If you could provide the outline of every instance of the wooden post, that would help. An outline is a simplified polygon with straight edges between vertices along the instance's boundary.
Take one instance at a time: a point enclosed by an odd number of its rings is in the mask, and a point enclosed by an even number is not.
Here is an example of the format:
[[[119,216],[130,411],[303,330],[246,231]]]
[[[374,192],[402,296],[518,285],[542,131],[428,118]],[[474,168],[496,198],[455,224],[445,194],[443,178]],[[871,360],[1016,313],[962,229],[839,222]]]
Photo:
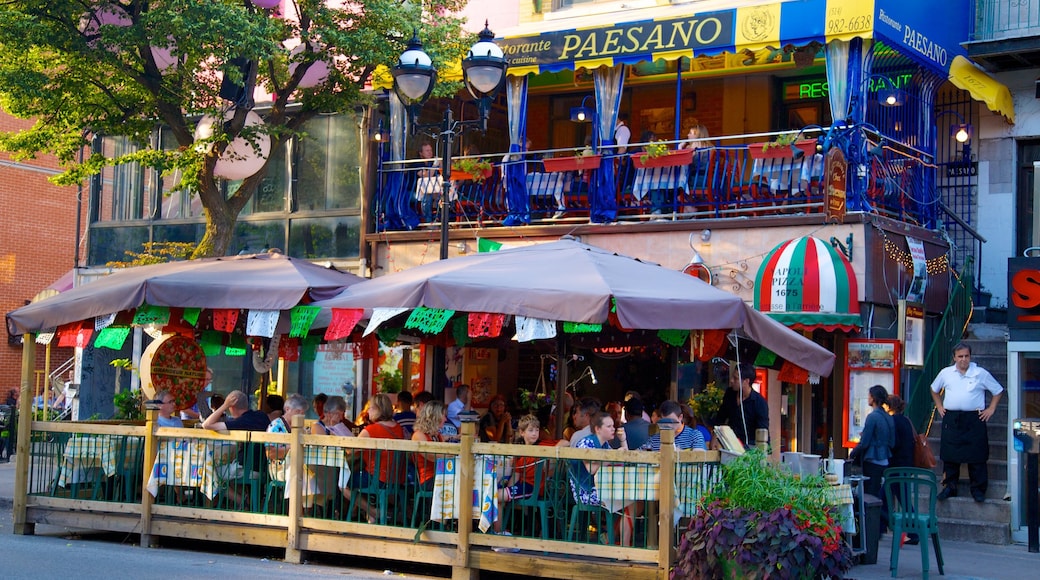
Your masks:
[[[658,495],[659,500],[658,521],[658,579],[668,580],[673,558],[673,532],[674,528],[673,515],[675,504],[675,475],[676,451],[674,446],[676,425],[665,421],[659,421],[660,431],[660,471]],[[689,430],[695,427],[686,426]]]
[[[475,580],[478,576],[477,571],[470,568],[469,563],[470,541],[469,537],[473,526],[473,510],[472,499],[474,480],[474,464],[473,445],[476,433],[476,422],[460,415],[462,419],[461,426],[460,455],[456,463],[459,491],[455,498],[457,502],[458,532],[458,540],[456,561],[452,568],[452,580]]]
[[[23,338],[22,368],[17,427],[16,466],[13,513],[13,533],[21,535],[34,535],[35,525],[26,521],[28,485],[28,474],[30,465],[32,416],[33,410],[33,386],[36,352],[35,335],[31,333],[24,333]]]
[[[151,527],[152,521],[152,510],[155,500],[148,489],[148,484],[157,456],[158,440],[155,433],[157,427],[158,409],[146,409],[146,428],[144,446],[144,453],[142,485],[142,504],[140,545],[145,548],[152,547]]]
[[[303,415],[296,415],[292,420],[291,426],[290,449],[288,454],[289,466],[286,472],[287,477],[286,488],[289,495],[287,543],[285,561],[294,564],[300,564],[302,560],[302,552],[298,549],[302,514],[302,489],[301,482],[303,477],[304,461],[304,447],[302,443],[302,438],[305,432]]]

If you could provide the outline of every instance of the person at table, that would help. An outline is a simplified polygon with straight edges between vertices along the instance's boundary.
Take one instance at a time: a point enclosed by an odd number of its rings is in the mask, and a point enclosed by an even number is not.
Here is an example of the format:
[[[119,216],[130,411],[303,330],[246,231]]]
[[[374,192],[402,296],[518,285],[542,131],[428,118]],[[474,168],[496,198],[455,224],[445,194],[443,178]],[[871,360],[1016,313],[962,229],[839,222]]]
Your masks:
[[[728,378],[729,388],[725,394],[714,424],[730,426],[736,436],[745,447],[755,443],[756,430],[769,428],[768,406],[764,398],[751,387],[756,375],[754,367],[746,363],[742,363],[730,369]]]
[[[682,416],[684,420],[684,424],[690,427],[697,429],[701,434],[704,439],[705,445],[710,449],[712,437],[710,429],[706,426],[702,420],[695,416],[689,405],[685,403],[680,403],[680,407],[682,411]]]
[[[246,431],[266,431],[270,421],[268,415],[262,411],[249,408],[248,398],[245,393],[238,389],[229,393],[226,398],[215,411],[200,424],[202,428],[224,433],[237,430]],[[237,466],[234,462],[224,468],[222,475],[225,479],[237,472],[239,466],[245,466],[246,455],[244,446],[240,446],[237,461]],[[255,452],[249,457],[253,467],[251,471],[256,472],[264,462],[263,448],[254,446]],[[228,500],[234,505],[242,505],[242,498],[236,486],[228,486],[227,491]],[[231,418],[224,418],[226,413]]]
[[[500,488],[498,494],[500,512],[510,508],[507,504],[512,500],[528,498],[535,494],[540,494],[544,483],[544,479],[548,470],[544,466],[548,464],[545,458],[522,456],[516,457],[512,464],[512,472],[500,482]],[[541,426],[540,422],[536,416],[529,414],[519,418],[517,429],[522,445],[540,445]],[[501,517],[494,521],[494,532],[506,535],[510,534],[501,530]],[[539,463],[543,464],[541,478],[538,480],[537,467]]]
[[[157,423],[159,427],[174,427],[179,428],[183,427],[183,423],[181,419],[172,415],[175,410],[175,398],[168,390],[163,390],[156,394],[155,400],[160,401]]]
[[[619,431],[623,433],[626,440],[628,449],[639,449],[650,438],[649,431],[650,423],[646,416],[642,400],[637,397],[632,397],[625,402],[624,409],[624,415],[629,418],[623,425]]]
[[[895,440],[895,430],[894,419],[883,409],[888,397],[887,391],[882,385],[873,385],[868,392],[868,405],[873,409],[868,415],[860,435],[860,440],[849,454],[849,459],[856,463],[862,463],[863,475],[869,479],[863,482],[863,492],[881,498],[883,474],[888,467]]]
[[[312,406],[318,419],[321,420],[324,416],[324,409],[328,399],[328,395],[324,393],[319,393],[312,399]]]
[[[461,422],[458,415],[462,412],[471,410],[470,401],[470,389],[468,385],[462,384],[457,387],[456,392],[456,399],[448,404],[447,409],[447,420],[453,424],[457,429],[461,427]]]
[[[283,416],[284,412],[284,407],[285,401],[283,397],[279,395],[268,395],[265,400],[265,404],[268,411],[268,416],[270,421],[274,421]]]
[[[357,487],[368,488],[372,478],[378,478],[380,487],[405,485],[406,469],[395,469],[394,452],[389,450],[381,451],[367,449],[362,451],[363,471],[357,479]],[[391,439],[404,439],[404,432],[400,425],[393,421],[393,406],[389,396],[384,393],[379,393],[370,398],[368,413],[370,423],[364,427],[358,437],[364,438]],[[365,497],[358,497],[358,503],[368,516],[368,523],[375,523],[379,521],[379,514],[368,503]],[[380,469],[379,473],[375,473],[377,452],[379,455]],[[350,483],[354,484],[355,478]]]
[[[595,484],[594,477],[601,465],[601,461],[589,461],[571,460],[568,465],[569,482],[574,500],[580,504],[598,506],[602,505]],[[596,412],[590,419],[591,433],[572,446],[579,449],[610,449],[609,442],[614,438],[616,431],[612,418],[604,412]],[[626,514],[625,521],[621,526],[622,534],[622,545],[630,546],[632,537],[632,526]]]
[[[604,411],[610,415],[614,422],[617,434],[622,431],[622,423],[621,418],[623,414],[623,409],[621,403],[617,401],[611,401],[606,404]],[[611,448],[618,449],[621,445],[619,435],[616,434],[615,438],[611,443]]]
[[[333,396],[328,398],[323,408],[324,412],[323,417],[312,425],[311,433],[317,435],[331,435],[349,437],[354,437],[353,426],[345,419],[346,403],[344,398],[340,396]]]
[[[414,430],[411,437],[411,441],[430,442],[442,442],[446,440],[441,432],[446,420],[446,408],[443,402],[436,400],[431,400],[423,405],[419,410],[414,426]],[[422,490],[432,492],[434,488],[434,480],[436,472],[436,461],[444,455],[433,453],[416,452],[413,456],[413,461],[416,467],[417,479],[419,486]]]
[[[505,397],[496,394],[489,404],[489,410],[481,419],[478,425],[478,432],[481,442],[511,443],[513,439],[512,418],[506,407]]]
[[[180,418],[182,421],[187,420],[198,420],[203,418],[200,404],[208,406],[204,407],[209,410],[208,404],[205,402],[212,392],[213,370],[207,366],[205,373],[205,385],[200,392],[196,394],[196,398],[195,403],[191,407],[180,411]]]
[[[306,399],[300,394],[293,394],[283,403],[283,415],[271,421],[266,430],[270,433],[291,433],[291,423],[294,417],[305,415],[310,405]],[[290,448],[290,444],[276,443],[267,443],[264,448],[268,461],[269,474],[272,479],[284,482],[286,478],[285,471],[285,458]]]
[[[399,424],[403,429],[405,434],[405,438],[411,438],[414,426],[417,416],[413,409],[413,397],[410,391],[404,390],[397,394],[397,401],[393,420]]]
[[[696,428],[686,425],[680,404],[675,401],[669,400],[663,402],[658,408],[659,422],[671,422],[675,430],[675,437],[674,444],[676,449],[680,450],[699,449],[703,450],[707,449],[703,436]],[[661,435],[660,431],[648,438],[641,448],[645,450],[660,451],[661,443]]]
[[[712,146],[707,128],[696,122],[689,130],[686,141],[680,143],[678,149],[691,149],[695,151],[692,159],[687,181],[691,190],[706,187],[705,179],[709,162],[709,155],[708,151]]]
[[[425,142],[420,145],[419,156],[422,161],[418,164],[419,168],[416,173],[419,179],[417,187],[417,197],[420,201],[421,211],[424,222],[429,223],[433,221],[433,210],[435,202],[439,203],[442,193],[442,186],[434,180],[430,179],[440,174],[440,160],[434,158],[434,149],[432,143]]]
[[[574,447],[579,440],[589,436],[592,432],[592,427],[590,421],[591,417],[600,411],[601,407],[599,400],[592,397],[583,397],[573,409],[572,417],[574,428],[569,434],[565,429],[564,436],[570,441],[570,446]]]

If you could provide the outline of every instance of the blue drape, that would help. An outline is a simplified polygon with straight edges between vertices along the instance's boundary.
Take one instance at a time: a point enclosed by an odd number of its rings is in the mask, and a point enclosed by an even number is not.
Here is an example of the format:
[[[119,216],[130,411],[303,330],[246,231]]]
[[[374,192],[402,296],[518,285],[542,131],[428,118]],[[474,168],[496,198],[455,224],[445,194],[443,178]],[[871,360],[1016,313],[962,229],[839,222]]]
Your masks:
[[[617,198],[614,162],[614,131],[617,119],[623,87],[625,64],[612,67],[601,66],[593,72],[598,115],[598,128],[600,140],[600,149],[598,153],[606,155],[597,173],[597,185],[590,193],[590,223],[607,223],[615,221],[617,216]]]
[[[390,163],[388,167],[381,159],[380,166],[384,171],[383,187],[379,194],[381,199],[377,206],[382,208],[382,217],[376,221],[383,223],[383,229],[391,230],[414,229],[418,227],[420,220],[411,203],[415,188],[414,180],[407,179],[401,163]],[[390,162],[401,162],[405,156],[407,129],[407,112],[395,92],[389,91],[390,115]]]
[[[525,155],[520,152],[526,152],[527,94],[527,75],[519,77],[508,77],[506,94],[508,111],[508,125],[511,145],[504,164],[505,176],[507,215],[503,222],[504,226],[513,226],[529,224],[531,219],[530,212],[529,197],[526,190],[526,168]]]

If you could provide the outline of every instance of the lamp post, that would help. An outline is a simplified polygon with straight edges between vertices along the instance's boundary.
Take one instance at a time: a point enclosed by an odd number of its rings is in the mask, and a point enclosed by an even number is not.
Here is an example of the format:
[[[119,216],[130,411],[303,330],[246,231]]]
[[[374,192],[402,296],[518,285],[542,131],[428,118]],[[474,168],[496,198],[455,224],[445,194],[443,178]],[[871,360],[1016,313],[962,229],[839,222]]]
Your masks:
[[[439,140],[442,150],[442,162],[443,188],[439,205],[440,223],[440,260],[448,257],[448,223],[452,146],[455,138],[467,129],[478,129],[482,132],[486,131],[491,104],[504,82],[507,65],[503,52],[493,41],[494,36],[485,22],[485,27],[479,34],[479,41],[472,46],[462,64],[465,83],[471,94],[477,102],[479,115],[477,119],[464,121],[454,119],[451,107],[445,108],[443,120],[440,124],[423,125],[418,123],[419,114],[423,105],[432,93],[436,80],[436,71],[432,65],[432,60],[424,50],[416,32],[411,39],[406,50],[399,58],[398,64],[393,68],[394,90],[407,108],[412,135],[421,132]]]
[[[439,259],[448,259],[449,231],[448,227],[452,148],[455,138],[469,128],[486,132],[491,105],[504,83],[507,64],[503,51],[493,42],[494,36],[485,21],[485,28],[479,33],[478,42],[472,46],[462,64],[464,80],[469,92],[477,102],[478,118],[473,120],[455,120],[450,106],[445,109],[442,123],[422,125],[418,122],[421,109],[432,93],[436,80],[436,72],[430,57],[423,49],[416,31],[393,70],[394,90],[406,108],[410,130],[413,135],[421,132],[439,140],[442,152],[442,193],[439,205],[440,233]],[[445,388],[445,349],[437,346],[433,352],[434,378],[431,385],[435,396],[443,397]]]

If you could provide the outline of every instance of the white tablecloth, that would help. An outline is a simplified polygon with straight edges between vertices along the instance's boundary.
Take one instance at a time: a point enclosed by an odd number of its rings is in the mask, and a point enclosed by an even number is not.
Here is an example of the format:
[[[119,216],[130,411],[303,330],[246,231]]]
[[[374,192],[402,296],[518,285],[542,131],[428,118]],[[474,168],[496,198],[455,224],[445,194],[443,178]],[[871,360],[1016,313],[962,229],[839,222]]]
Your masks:
[[[660,167],[635,169],[632,193],[640,201],[649,191],[658,189],[667,190],[681,189],[685,192],[689,188],[687,183],[689,168],[689,164],[680,166]]]
[[[477,455],[475,459],[473,487],[470,496],[473,507],[473,517],[480,519],[479,527],[482,532],[486,532],[498,517],[497,486],[500,474],[501,461],[492,456]],[[456,518],[457,502],[464,499],[464,495],[459,488],[460,480],[456,473],[457,459],[453,457],[437,459],[431,513],[431,521],[440,522],[444,520]]]

